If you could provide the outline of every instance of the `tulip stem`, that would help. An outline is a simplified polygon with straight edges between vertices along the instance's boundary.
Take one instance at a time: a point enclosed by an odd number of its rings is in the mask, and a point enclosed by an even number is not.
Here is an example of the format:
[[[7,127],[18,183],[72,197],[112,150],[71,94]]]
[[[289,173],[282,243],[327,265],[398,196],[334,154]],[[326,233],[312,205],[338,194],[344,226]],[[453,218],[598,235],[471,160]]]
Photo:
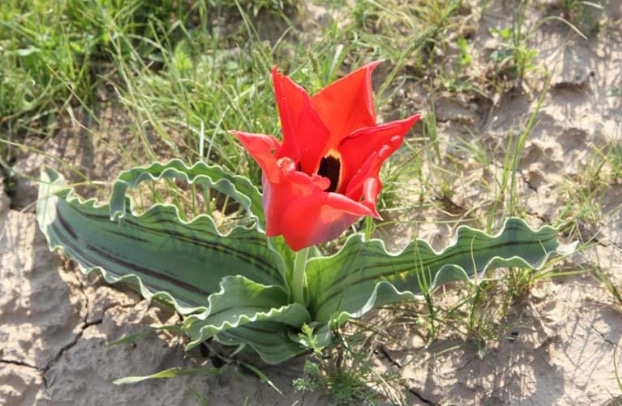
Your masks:
[[[309,249],[308,247],[302,249],[296,253],[294,262],[294,266],[292,280],[292,284],[291,288],[294,302],[306,306],[304,294],[306,282],[306,276],[305,271],[308,255]]]

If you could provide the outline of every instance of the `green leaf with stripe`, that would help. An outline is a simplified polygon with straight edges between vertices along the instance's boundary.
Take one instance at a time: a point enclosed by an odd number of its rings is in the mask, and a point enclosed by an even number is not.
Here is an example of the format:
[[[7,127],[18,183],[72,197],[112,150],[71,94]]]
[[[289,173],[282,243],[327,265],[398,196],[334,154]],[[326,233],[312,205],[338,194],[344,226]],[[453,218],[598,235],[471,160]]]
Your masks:
[[[534,231],[521,219],[508,219],[498,234],[492,236],[468,227],[459,227],[454,243],[441,252],[435,252],[425,241],[415,240],[399,253],[388,253],[380,240],[365,241],[360,233],[352,235],[337,254],[323,258],[317,250],[308,263],[306,271],[309,302],[307,307],[291,301],[288,283],[294,259],[293,253],[280,237],[267,240],[260,193],[247,179],[229,174],[219,167],[200,163],[188,167],[179,159],[163,164],[157,163],[123,172],[113,186],[110,204],[101,206],[93,200],[81,201],[57,172],[48,170],[43,173],[37,210],[38,220],[52,250],[60,249],[77,262],[82,272],[100,271],[108,282],[130,281],[146,298],[157,298],[169,302],[186,317],[181,330],[190,338],[189,349],[212,337],[225,344],[250,346],[268,363],[278,363],[303,352],[298,334],[304,324],[313,325],[321,345],[329,343],[330,328],[352,317],[359,317],[375,307],[409,298],[416,298],[421,292],[447,282],[468,279],[498,266],[541,268],[553,254],[566,255],[574,246],[562,247],[557,240],[557,230],[548,226]],[[189,222],[183,221],[174,205],[156,204],[142,214],[134,214],[126,194],[144,181],[153,181],[164,178],[182,179],[191,184],[199,184],[227,195],[239,203],[254,221],[250,226],[235,226],[227,234],[220,232],[209,216],[201,215]]]
[[[262,196],[255,186],[246,178],[229,173],[219,166],[213,165],[208,165],[203,162],[198,162],[189,167],[182,160],[174,159],[166,163],[156,162],[144,167],[137,167],[121,173],[114,185],[110,201],[110,213],[111,219],[121,218],[125,215],[127,203],[126,195],[128,188],[135,188],[140,183],[146,180],[153,181],[164,178],[171,178],[184,180],[189,184],[198,184],[225,194],[231,197],[243,206],[248,212],[250,216],[258,222],[258,228],[261,232],[265,227],[265,220],[262,205]]]
[[[125,210],[125,189],[147,178],[155,179],[162,176],[186,176],[189,181],[203,181],[215,186],[251,209],[256,205],[258,195],[244,198],[241,187],[245,182],[227,175],[222,176],[212,167],[194,165],[185,173],[183,167],[174,162],[168,165],[148,167],[122,174],[120,183],[115,184],[112,205],[98,205],[94,200],[84,201],[77,198],[58,173],[48,170],[43,173],[37,208],[37,215],[40,227],[46,236],[51,249],[60,249],[77,262],[84,273],[99,270],[110,284],[124,280],[133,283],[145,298],[155,297],[171,302],[181,313],[186,314],[208,308],[208,295],[220,291],[220,283],[225,276],[240,275],[264,285],[283,285],[283,262],[278,253],[270,247],[264,233],[256,228],[236,226],[226,235],[221,234],[210,217],[202,215],[189,222],[181,222],[176,206],[157,204],[141,215],[135,215],[129,210]],[[150,173],[150,168],[158,169]]]
[[[414,240],[402,252],[395,254],[388,253],[380,240],[364,241],[361,234],[352,235],[341,250],[334,256],[315,258],[309,262],[307,270],[310,298],[309,310],[316,321],[324,323],[340,323],[351,317],[359,317],[373,308],[411,298],[416,298],[425,289],[430,289],[447,282],[469,279],[490,269],[501,267],[525,267],[538,269],[543,266],[551,255],[565,255],[574,249],[574,244],[562,247],[557,240],[557,229],[546,226],[534,231],[522,219],[512,218],[507,220],[498,234],[491,236],[481,231],[465,226],[458,228],[454,243],[441,252],[434,251],[424,240]]]
[[[200,161],[189,167],[182,160],[174,159],[164,164],[156,162],[144,167],[136,167],[121,173],[114,185],[110,200],[110,213],[111,219],[123,218],[127,209],[128,203],[126,196],[128,189],[135,188],[143,181],[153,181],[164,178],[182,179],[189,184],[197,184],[219,192],[231,197],[240,204],[255,221],[257,230],[265,231],[265,217],[262,202],[262,196],[258,189],[247,178],[232,174],[217,165],[208,165]],[[293,263],[293,252],[286,244],[281,236],[269,239],[269,245],[277,254],[278,268],[282,275],[286,275],[288,264]]]
[[[275,286],[265,286],[240,276],[230,276],[223,279],[220,291],[209,297],[209,309],[199,314],[194,314],[186,318],[181,328],[191,340],[186,349],[191,349],[205,340],[212,337],[225,344],[230,345],[244,344],[254,348],[264,361],[271,363],[278,363],[303,352],[304,348],[297,344],[297,339],[293,340],[289,337],[296,337],[303,324],[311,322],[310,315],[306,308],[297,303],[289,303],[288,294],[283,287]]]

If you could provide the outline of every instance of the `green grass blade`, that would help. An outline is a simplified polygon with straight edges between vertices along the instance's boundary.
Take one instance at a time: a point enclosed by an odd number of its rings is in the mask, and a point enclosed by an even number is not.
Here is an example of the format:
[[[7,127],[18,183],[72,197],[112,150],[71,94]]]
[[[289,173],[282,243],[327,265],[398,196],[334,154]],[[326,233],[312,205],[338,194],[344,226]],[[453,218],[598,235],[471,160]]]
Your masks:
[[[218,368],[199,367],[195,368],[170,368],[151,375],[143,376],[137,376],[121,378],[112,382],[116,385],[132,384],[152,379],[160,379],[184,376],[207,375],[215,375],[221,372]]]
[[[501,266],[539,268],[543,266],[551,255],[558,254],[563,255],[573,250],[575,246],[562,247],[557,240],[557,230],[547,226],[533,231],[522,219],[512,218],[507,220],[498,234],[493,236],[465,226],[459,228],[454,243],[442,252],[436,252],[424,241],[418,240],[411,242],[401,253],[389,254],[380,240],[364,241],[361,234],[355,234],[348,239],[343,249],[331,257],[317,258],[310,261],[307,273],[312,301],[309,308],[315,320],[328,323],[334,315],[340,322],[351,316],[358,317],[375,307],[415,297],[423,291],[448,282],[468,279],[479,273]]]

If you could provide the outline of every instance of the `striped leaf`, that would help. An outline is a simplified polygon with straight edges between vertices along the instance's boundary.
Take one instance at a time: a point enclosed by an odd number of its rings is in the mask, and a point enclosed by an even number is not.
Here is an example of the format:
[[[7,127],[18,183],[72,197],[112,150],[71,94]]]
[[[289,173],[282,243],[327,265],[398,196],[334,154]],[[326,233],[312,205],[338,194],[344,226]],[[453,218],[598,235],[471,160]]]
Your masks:
[[[199,216],[190,222],[181,222],[176,206],[157,204],[139,216],[125,209],[124,190],[143,179],[171,175],[184,176],[184,167],[175,162],[169,166],[155,166],[125,173],[116,185],[111,205],[98,205],[94,200],[80,201],[66,184],[60,175],[50,170],[43,172],[37,208],[39,225],[46,236],[51,249],[62,249],[68,256],[76,261],[83,272],[100,271],[108,282],[129,281],[147,298],[156,297],[171,302],[183,314],[204,310],[209,306],[208,295],[220,291],[220,282],[225,276],[240,275],[263,285],[283,285],[282,259],[269,245],[264,233],[255,228],[235,227],[226,236],[220,233],[210,216]],[[186,175],[188,180],[208,179],[210,183],[251,209],[257,202],[258,195],[244,198],[238,179],[220,175],[212,168],[194,165]],[[157,168],[152,173],[149,168]],[[111,222],[110,217],[118,219]]]
[[[258,231],[265,231],[265,218],[262,201],[262,196],[258,189],[247,178],[230,173],[219,166],[199,162],[188,168],[182,160],[174,159],[164,164],[157,162],[145,167],[136,167],[121,173],[114,185],[110,201],[110,216],[112,220],[121,218],[125,215],[127,204],[126,194],[129,189],[137,187],[140,183],[147,180],[154,181],[163,178],[172,178],[184,180],[189,184],[198,184],[225,194],[231,197],[245,208],[250,217],[255,220]],[[286,275],[286,268],[293,262],[294,252],[288,247],[283,238],[280,236],[269,240],[270,248],[277,252],[278,268],[282,275]]]
[[[341,250],[331,257],[313,258],[308,265],[307,272],[311,302],[309,309],[315,321],[326,323],[332,322],[340,323],[350,317],[358,317],[375,307],[397,302],[409,298],[415,298],[425,289],[430,289],[444,283],[471,278],[475,275],[497,267],[525,267],[537,269],[543,266],[552,254],[565,255],[574,249],[574,244],[563,248],[557,240],[557,230],[547,226],[533,231],[522,219],[512,218],[506,221],[499,233],[493,236],[466,226],[458,228],[454,243],[441,252],[436,252],[423,240],[412,241],[401,253],[393,254],[387,252],[381,240],[364,241],[361,234],[352,235]]]
[[[497,235],[491,236],[468,227],[459,228],[454,243],[441,252],[436,252],[425,242],[416,239],[398,254],[388,253],[380,240],[365,241],[360,233],[351,236],[341,250],[333,256],[323,257],[316,251],[307,264],[307,273],[309,304],[307,308],[291,301],[288,286],[294,255],[281,238],[267,239],[264,232],[264,220],[260,193],[247,179],[231,175],[218,167],[199,164],[189,167],[177,159],[164,164],[155,164],[123,172],[114,186],[109,205],[99,205],[93,200],[81,201],[58,173],[48,170],[43,173],[37,208],[39,223],[52,250],[60,249],[77,262],[82,272],[100,271],[108,282],[126,281],[131,283],[147,298],[158,298],[169,302],[186,317],[181,330],[190,338],[189,349],[212,336],[227,345],[245,345],[254,349],[267,363],[278,363],[303,352],[298,335],[304,323],[314,326],[320,345],[328,344],[331,327],[353,317],[358,317],[375,307],[409,298],[416,298],[421,292],[447,282],[467,279],[499,266],[541,268],[552,254],[568,254],[575,246],[562,247],[556,239],[557,231],[549,226],[534,231],[521,219],[509,219]],[[226,234],[221,233],[209,216],[202,215],[189,222],[182,221],[175,205],[156,204],[140,216],[132,212],[126,192],[144,181],[153,181],[162,178],[177,178],[225,193],[247,210],[254,223],[251,227],[236,226]]]
[[[248,212],[250,216],[258,222],[258,229],[262,231],[265,227],[265,220],[262,205],[262,196],[255,186],[246,178],[229,173],[219,166],[213,165],[208,165],[203,162],[198,162],[189,168],[182,160],[174,159],[166,163],[160,163],[156,162],[144,167],[136,167],[121,173],[114,185],[110,201],[110,213],[111,219],[121,218],[125,215],[127,198],[125,198],[128,188],[134,188],[140,183],[146,180],[154,181],[163,178],[174,178],[184,180],[189,184],[199,184],[228,195],[241,204]]]
[[[308,311],[300,304],[288,302],[288,294],[282,287],[262,285],[240,276],[230,276],[222,281],[220,292],[211,295],[209,299],[209,310],[187,317],[182,328],[191,341],[186,348],[192,348],[209,338],[214,336],[220,341],[226,344],[247,344],[256,350],[263,360],[269,363],[277,363],[301,353],[304,349],[289,337],[296,337],[303,324],[311,321]]]

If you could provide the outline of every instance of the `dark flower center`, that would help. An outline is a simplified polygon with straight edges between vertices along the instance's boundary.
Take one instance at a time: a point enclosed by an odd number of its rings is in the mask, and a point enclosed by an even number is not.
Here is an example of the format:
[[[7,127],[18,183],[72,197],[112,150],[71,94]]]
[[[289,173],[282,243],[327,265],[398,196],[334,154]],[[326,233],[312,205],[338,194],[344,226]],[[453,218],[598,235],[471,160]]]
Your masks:
[[[322,158],[317,173],[318,175],[326,177],[330,180],[330,185],[326,191],[329,192],[336,192],[338,189],[340,181],[341,167],[341,162],[340,155],[336,153],[329,152],[329,154]]]

